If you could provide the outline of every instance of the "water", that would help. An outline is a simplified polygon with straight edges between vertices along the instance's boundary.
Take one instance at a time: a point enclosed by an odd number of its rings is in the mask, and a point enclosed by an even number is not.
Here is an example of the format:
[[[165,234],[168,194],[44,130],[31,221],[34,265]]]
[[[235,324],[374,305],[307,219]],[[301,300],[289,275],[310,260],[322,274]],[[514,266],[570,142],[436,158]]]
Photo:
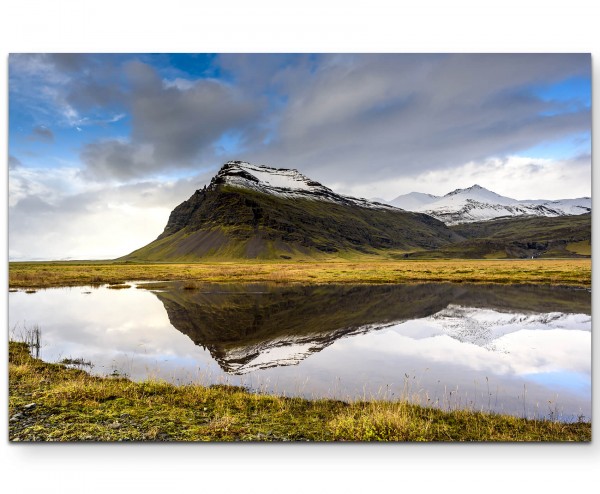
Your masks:
[[[141,283],[124,290],[82,287],[41,290],[31,295],[21,291],[9,294],[9,327],[15,336],[38,324],[42,331],[40,358],[53,362],[68,358],[92,362],[91,372],[102,375],[119,374],[138,380],[155,377],[179,384],[189,383],[242,385],[255,391],[307,397],[407,399],[445,409],[466,408],[532,417],[550,417],[568,421],[591,417],[591,294],[588,290],[535,286],[505,286],[452,284],[323,286],[255,284],[235,285],[197,284],[192,290],[188,283]]]

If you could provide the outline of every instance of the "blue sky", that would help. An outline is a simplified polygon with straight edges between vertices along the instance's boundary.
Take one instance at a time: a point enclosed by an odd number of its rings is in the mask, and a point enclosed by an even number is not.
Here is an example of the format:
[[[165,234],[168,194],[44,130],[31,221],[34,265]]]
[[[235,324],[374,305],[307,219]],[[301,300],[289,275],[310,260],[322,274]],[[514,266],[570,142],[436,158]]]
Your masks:
[[[9,59],[9,239],[12,258],[96,257],[120,255],[158,236],[172,208],[206,183],[226,160],[237,159],[283,168],[294,168],[344,194],[389,199],[413,191],[441,194],[477,183],[503,195],[521,199],[578,197],[591,194],[591,59],[589,54],[361,54],[12,54]],[[119,247],[110,236],[126,238]],[[32,242],[33,238],[46,238],[47,242]]]

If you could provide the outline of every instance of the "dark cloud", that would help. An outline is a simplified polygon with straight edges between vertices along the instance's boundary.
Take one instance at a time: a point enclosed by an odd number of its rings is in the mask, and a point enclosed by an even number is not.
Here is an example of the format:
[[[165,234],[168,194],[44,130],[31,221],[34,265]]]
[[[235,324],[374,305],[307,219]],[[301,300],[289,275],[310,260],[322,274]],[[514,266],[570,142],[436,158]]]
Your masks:
[[[33,128],[32,133],[28,136],[29,140],[35,141],[48,142],[54,142],[54,134],[51,129],[42,125],[38,125]]]
[[[137,62],[127,64],[126,71],[132,87],[129,104],[131,109],[132,133],[128,142],[112,140],[92,143],[84,148],[81,155],[89,173],[98,178],[128,178],[178,168],[197,166],[199,161],[208,156],[214,156],[218,140],[227,132],[239,132],[241,140],[259,118],[263,107],[260,98],[248,99],[235,87],[213,80],[200,80],[181,86],[165,84],[151,66]]]
[[[188,89],[180,89],[176,87],[166,87],[150,67],[139,63],[131,63],[128,68],[134,85],[132,103],[133,127],[132,138],[134,142],[153,144],[157,160],[184,163],[194,159],[198,152],[218,139],[225,131],[242,130],[259,116],[261,108],[259,102],[245,99],[240,91],[231,86],[212,80],[199,80]]]
[[[592,77],[589,54],[222,54],[212,59],[211,66],[223,79],[194,79],[178,69],[173,72],[175,79],[163,80],[168,57],[117,55],[54,54],[50,55],[11,56],[11,79],[14,65],[23,75],[43,74],[45,83],[52,84],[55,105],[60,106],[70,125],[108,124],[124,114],[131,119],[131,134],[88,143],[80,153],[87,175],[96,179],[148,177],[174,169],[217,166],[228,159],[244,159],[280,167],[297,168],[319,180],[362,184],[365,174],[373,181],[459,166],[467,162],[511,155],[546,142],[551,142],[591,131],[591,109],[578,103],[539,97],[539,90],[574,77]]]
[[[9,154],[8,161],[9,170],[10,169],[15,169],[20,166],[22,166],[22,162],[17,158],[14,156]]]
[[[92,111],[100,111],[113,113],[122,111],[128,107],[128,99],[126,79],[123,70],[123,61],[119,55],[91,55],[82,60],[78,59],[80,66],[78,72],[66,89],[65,94],[65,101],[79,112],[84,113]]]
[[[152,150],[147,148],[146,152],[140,147],[127,142],[115,140],[105,140],[92,142],[84,147],[81,152],[81,158],[88,168],[84,172],[96,178],[105,178],[128,179],[136,176],[142,172],[150,172],[156,169]]]
[[[76,53],[54,53],[45,55],[50,63],[54,64],[58,70],[72,72],[80,71],[85,65],[88,58],[86,54]]]
[[[102,84],[96,81],[92,73],[86,80],[80,82],[76,85],[72,87],[66,95],[66,101],[75,108],[81,111],[87,111],[98,107],[106,109],[111,107],[119,109],[125,107],[126,103],[126,97],[122,89],[116,85]]]
[[[288,103],[280,116],[274,139],[265,147],[258,146],[246,156],[250,159],[277,166],[298,168],[322,180],[339,181],[341,177],[349,183],[364,181],[365,173],[373,180],[412,174],[463,164],[469,161],[518,152],[532,146],[590,130],[590,110],[584,107],[566,113],[561,102],[543,100],[536,93],[536,88],[579,76],[590,77],[590,55],[549,55],[322,55],[315,64],[307,66],[286,84]]]
[[[39,197],[34,195],[30,195],[20,200],[12,209],[14,211],[20,211],[18,212],[24,215],[41,214],[53,213],[55,210],[54,206],[51,205]]]
[[[235,79],[236,83],[247,91],[255,93],[262,93],[269,92],[285,85],[289,87],[298,74],[313,70],[317,57],[309,54],[295,54],[272,53],[268,54],[218,54],[217,62],[221,70]]]

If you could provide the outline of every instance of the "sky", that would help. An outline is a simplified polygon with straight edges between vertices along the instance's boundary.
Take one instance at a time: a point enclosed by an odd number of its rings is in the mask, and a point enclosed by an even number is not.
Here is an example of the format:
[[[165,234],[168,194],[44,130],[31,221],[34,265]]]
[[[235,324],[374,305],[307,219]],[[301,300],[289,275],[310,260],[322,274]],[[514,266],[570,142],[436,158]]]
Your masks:
[[[476,184],[515,199],[555,199],[591,196],[591,56],[587,54],[106,54],[10,54],[9,59],[9,224],[9,259],[99,259],[121,257],[155,239],[165,227],[170,211],[208,181],[228,159],[282,168],[293,168],[342,194],[389,200],[414,190],[439,195]]]

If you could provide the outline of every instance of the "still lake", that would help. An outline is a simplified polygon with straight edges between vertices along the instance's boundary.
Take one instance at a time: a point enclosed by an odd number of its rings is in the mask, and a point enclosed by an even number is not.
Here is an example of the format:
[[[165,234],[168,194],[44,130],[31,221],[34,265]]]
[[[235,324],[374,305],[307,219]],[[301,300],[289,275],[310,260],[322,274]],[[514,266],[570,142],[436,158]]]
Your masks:
[[[450,284],[381,285],[186,284],[182,282],[160,283],[133,283],[130,289],[78,287],[40,290],[35,293],[15,292],[9,293],[9,330],[14,337],[37,324],[42,330],[41,358],[52,363],[69,357],[92,363],[86,370],[99,375],[120,374],[135,380],[158,378],[178,384],[190,383],[243,385],[253,391],[317,398],[354,399],[358,398],[407,399],[445,409],[466,408],[532,417],[551,417],[566,421],[591,418],[591,294],[589,290],[553,287]]]

